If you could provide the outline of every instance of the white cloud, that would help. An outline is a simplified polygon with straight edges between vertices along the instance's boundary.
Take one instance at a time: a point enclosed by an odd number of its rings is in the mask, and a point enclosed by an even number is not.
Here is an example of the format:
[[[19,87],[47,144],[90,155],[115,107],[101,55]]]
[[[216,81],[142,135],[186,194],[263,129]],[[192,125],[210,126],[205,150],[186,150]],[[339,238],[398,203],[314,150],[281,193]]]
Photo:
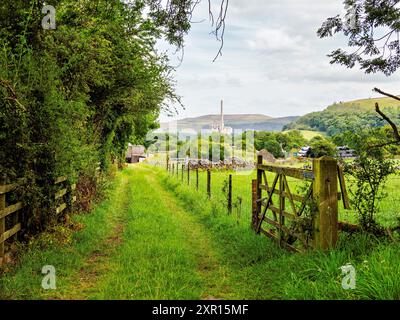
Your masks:
[[[306,51],[305,41],[301,36],[297,35],[292,35],[283,29],[273,29],[264,28],[257,30],[254,37],[247,41],[250,48],[256,50],[262,51],[266,54],[277,53],[282,53],[286,52],[293,53],[305,53]]]

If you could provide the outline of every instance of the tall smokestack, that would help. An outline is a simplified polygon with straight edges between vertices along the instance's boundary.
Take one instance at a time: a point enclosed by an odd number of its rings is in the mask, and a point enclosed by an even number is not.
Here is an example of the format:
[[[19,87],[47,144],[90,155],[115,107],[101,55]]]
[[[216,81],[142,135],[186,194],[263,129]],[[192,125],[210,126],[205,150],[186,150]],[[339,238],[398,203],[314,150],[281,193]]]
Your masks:
[[[220,128],[222,132],[224,129],[224,117],[223,104],[223,100],[221,100],[221,119]]]

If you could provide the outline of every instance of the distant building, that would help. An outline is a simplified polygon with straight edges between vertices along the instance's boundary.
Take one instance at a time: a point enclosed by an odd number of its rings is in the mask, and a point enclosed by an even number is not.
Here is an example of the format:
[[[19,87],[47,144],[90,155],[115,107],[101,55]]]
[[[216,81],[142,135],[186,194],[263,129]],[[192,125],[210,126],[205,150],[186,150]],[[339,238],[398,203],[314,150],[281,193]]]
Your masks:
[[[126,155],[126,162],[131,163],[137,163],[142,162],[145,158],[146,160],[145,147],[141,145],[133,145],[129,144],[128,147],[128,149]]]
[[[309,156],[311,153],[311,148],[310,146],[306,146],[299,149],[301,150],[297,152],[297,156],[300,157],[309,157]]]
[[[223,104],[223,100],[221,100],[221,107],[220,122],[218,123],[212,123],[211,126],[211,131],[213,132],[217,132],[222,134],[226,134],[228,135],[232,134],[233,130],[231,127],[229,127],[225,126],[224,121],[224,113]]]

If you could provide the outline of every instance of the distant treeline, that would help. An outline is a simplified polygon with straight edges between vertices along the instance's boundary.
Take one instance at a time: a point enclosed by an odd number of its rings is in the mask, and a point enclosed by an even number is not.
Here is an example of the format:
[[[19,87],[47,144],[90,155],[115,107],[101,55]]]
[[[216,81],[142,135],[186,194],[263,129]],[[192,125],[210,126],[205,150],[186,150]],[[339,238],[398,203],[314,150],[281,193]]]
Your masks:
[[[355,128],[361,129],[364,128],[376,128],[385,126],[387,124],[375,111],[373,106],[366,108],[355,105],[339,105],[341,104],[329,107],[323,111],[310,113],[285,126],[284,130],[298,129],[299,130],[309,130],[325,132],[329,136],[334,136],[342,133],[346,131],[351,131]],[[385,113],[395,122],[400,124],[400,107],[385,107]]]

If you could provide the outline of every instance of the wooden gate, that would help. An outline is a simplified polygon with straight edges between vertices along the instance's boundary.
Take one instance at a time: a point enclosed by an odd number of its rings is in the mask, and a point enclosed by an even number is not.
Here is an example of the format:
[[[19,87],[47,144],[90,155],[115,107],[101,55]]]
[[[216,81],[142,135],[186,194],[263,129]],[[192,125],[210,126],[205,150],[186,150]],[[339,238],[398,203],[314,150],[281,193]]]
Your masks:
[[[338,165],[335,159],[328,157],[323,157],[319,159],[314,159],[312,170],[283,167],[262,164],[262,157],[259,155],[257,165],[257,179],[253,180],[252,191],[252,207],[253,213],[252,226],[255,231],[276,240],[281,246],[296,252],[307,250],[311,248],[320,249],[327,249],[336,245],[338,230],[338,182]],[[302,181],[302,195],[294,193],[293,183],[289,183],[289,179],[293,180]],[[345,190],[343,176],[339,176],[341,189]],[[347,194],[343,191],[344,203],[348,208]],[[273,180],[267,175],[274,175]]]

